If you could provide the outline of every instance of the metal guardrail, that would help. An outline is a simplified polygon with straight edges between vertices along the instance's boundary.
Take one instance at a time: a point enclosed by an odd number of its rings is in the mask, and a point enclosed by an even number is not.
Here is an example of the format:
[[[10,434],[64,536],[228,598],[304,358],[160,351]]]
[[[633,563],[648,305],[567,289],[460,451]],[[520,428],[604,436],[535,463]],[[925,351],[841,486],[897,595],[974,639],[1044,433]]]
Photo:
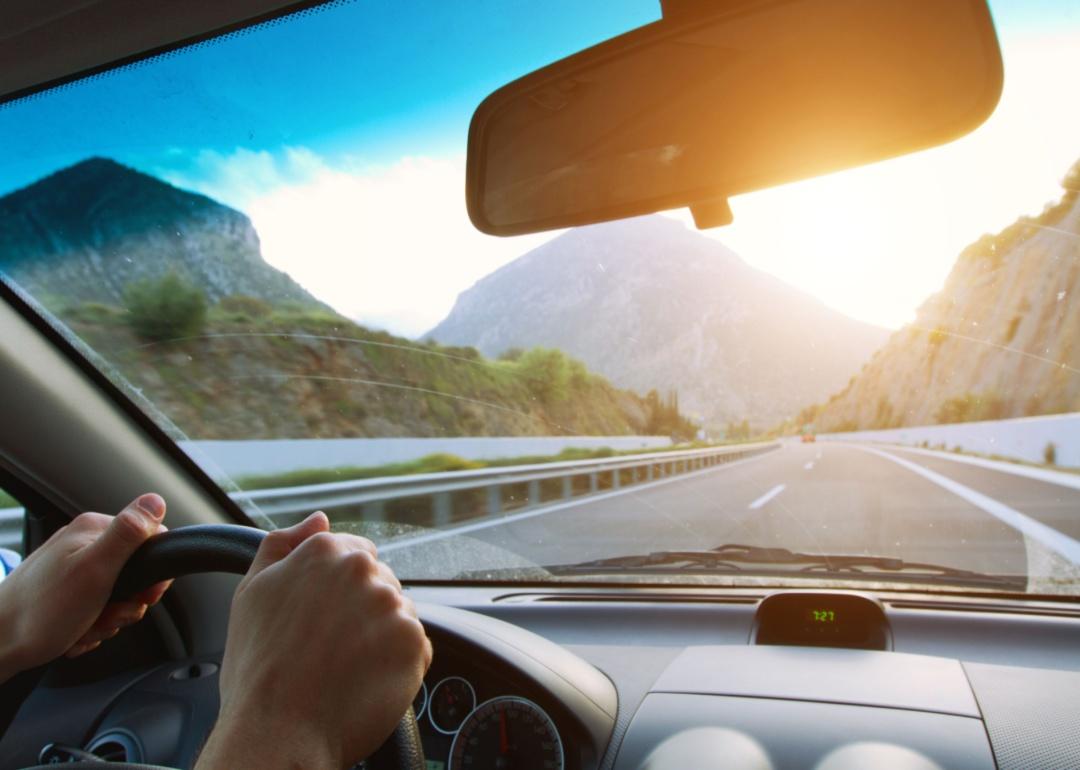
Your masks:
[[[24,517],[24,508],[0,508],[0,548],[20,551],[22,544],[22,533]]]
[[[314,510],[353,509],[366,521],[386,520],[388,503],[413,498],[430,498],[430,510],[425,524],[436,527],[445,526],[462,519],[494,516],[543,504],[580,497],[606,489],[613,489],[719,465],[770,451],[779,447],[777,442],[759,443],[619,456],[607,458],[386,477],[231,493],[232,498],[254,504],[276,523],[307,514]],[[481,491],[485,497],[478,507],[473,499],[468,511],[455,510],[455,497],[460,506],[460,493]],[[543,495],[542,482],[560,480],[558,495]]]
[[[479,509],[474,504],[464,518],[491,516],[598,493],[601,489],[614,489],[704,469],[760,454],[778,448],[777,441],[700,449],[667,451],[588,460],[559,462],[387,477],[229,493],[235,499],[256,504],[262,512],[276,523],[305,515],[313,510],[354,509],[366,520],[386,519],[386,505],[394,501],[415,498],[430,498],[430,520],[424,523],[437,527],[455,522],[455,494],[482,491],[483,499]],[[20,550],[24,515],[23,508],[0,508],[0,548]],[[560,480],[558,495],[544,497],[541,484],[553,480]],[[459,509],[457,519],[464,517]]]

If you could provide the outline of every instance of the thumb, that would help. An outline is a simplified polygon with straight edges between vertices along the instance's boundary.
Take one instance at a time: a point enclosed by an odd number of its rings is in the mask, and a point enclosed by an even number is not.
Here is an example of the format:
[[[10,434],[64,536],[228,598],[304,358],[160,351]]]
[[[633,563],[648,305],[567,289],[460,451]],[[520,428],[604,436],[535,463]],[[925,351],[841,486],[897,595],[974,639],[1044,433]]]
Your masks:
[[[273,564],[283,559],[294,549],[310,537],[321,532],[328,532],[330,528],[329,520],[323,511],[318,511],[291,527],[270,532],[263,540],[247,574],[248,578],[252,577]]]
[[[142,495],[127,506],[115,517],[92,546],[95,557],[114,567],[118,571],[139,546],[158,531],[165,514],[165,502],[159,495],[151,493]]]

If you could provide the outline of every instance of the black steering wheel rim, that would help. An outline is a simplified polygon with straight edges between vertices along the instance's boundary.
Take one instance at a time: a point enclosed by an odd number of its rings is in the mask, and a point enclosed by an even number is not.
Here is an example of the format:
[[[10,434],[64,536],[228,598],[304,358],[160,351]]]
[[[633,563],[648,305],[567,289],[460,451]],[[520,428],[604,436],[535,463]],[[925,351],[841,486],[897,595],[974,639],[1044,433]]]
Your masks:
[[[114,600],[125,599],[161,581],[196,573],[215,572],[246,574],[266,533],[256,528],[234,525],[197,525],[172,530],[150,538],[131,557],[120,572],[112,594]],[[425,770],[424,756],[414,713],[410,705],[390,737],[367,762],[367,767],[389,770]],[[147,770],[158,766],[113,762],[109,767],[133,770]]]

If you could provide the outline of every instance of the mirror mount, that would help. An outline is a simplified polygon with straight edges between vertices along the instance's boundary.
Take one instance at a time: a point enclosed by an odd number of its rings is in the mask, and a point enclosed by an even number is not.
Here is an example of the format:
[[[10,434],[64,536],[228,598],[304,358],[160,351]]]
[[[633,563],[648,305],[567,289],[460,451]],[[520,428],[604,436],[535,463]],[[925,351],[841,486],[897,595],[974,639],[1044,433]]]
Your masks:
[[[692,204],[688,207],[694,219],[695,226],[700,230],[729,225],[733,222],[733,215],[727,198],[719,198],[711,200]]]

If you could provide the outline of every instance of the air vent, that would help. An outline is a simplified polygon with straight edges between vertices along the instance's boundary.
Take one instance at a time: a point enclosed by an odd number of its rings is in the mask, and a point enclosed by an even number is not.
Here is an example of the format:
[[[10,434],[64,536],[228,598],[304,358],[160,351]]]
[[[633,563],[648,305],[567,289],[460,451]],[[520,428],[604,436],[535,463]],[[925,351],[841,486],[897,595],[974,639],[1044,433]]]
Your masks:
[[[97,736],[87,745],[86,750],[108,762],[116,762],[139,763],[143,761],[143,752],[137,739],[127,731],[114,729]]]

